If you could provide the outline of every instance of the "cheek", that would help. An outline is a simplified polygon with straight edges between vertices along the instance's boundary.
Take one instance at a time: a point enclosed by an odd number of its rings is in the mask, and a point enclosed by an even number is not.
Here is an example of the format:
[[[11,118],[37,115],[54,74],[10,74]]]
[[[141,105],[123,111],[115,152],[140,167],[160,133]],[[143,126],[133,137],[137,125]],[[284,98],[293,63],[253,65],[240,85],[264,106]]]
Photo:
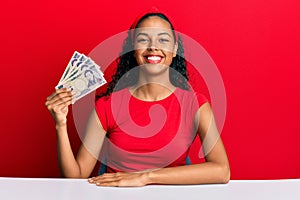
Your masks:
[[[138,50],[135,50],[134,55],[136,58],[140,57],[142,55],[142,51],[140,49],[136,49]]]
[[[166,57],[166,64],[171,65],[173,58],[173,53],[169,52]]]
[[[137,50],[136,50],[134,54],[134,56],[137,62],[137,64],[140,64],[138,65],[142,64],[143,60],[142,52]]]

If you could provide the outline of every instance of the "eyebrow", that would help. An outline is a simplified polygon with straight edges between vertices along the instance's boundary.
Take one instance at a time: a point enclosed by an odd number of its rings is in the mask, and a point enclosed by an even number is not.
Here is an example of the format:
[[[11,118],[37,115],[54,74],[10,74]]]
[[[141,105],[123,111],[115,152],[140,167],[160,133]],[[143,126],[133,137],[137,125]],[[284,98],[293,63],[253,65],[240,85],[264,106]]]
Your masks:
[[[144,33],[139,33],[135,36],[138,37],[140,35],[144,36],[148,36],[148,34]]]
[[[166,32],[163,32],[158,34],[160,36],[162,35],[166,35],[170,37],[172,36],[170,34]]]
[[[166,35],[170,37],[172,36],[168,33],[166,32],[162,32],[157,34],[159,35],[157,36]],[[150,36],[146,33],[141,32],[137,34],[136,37],[140,36],[138,35],[146,36]]]

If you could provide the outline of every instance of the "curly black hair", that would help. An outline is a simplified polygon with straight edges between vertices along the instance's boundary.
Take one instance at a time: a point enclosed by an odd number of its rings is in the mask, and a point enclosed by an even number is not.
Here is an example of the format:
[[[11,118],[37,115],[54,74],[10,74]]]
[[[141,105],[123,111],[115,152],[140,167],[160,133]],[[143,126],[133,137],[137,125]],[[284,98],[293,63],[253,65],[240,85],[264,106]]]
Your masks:
[[[130,70],[138,66],[136,59],[134,55],[134,50],[133,43],[131,35],[132,27],[128,31],[127,38],[124,40],[122,52],[121,52],[117,61],[117,66],[116,73],[112,77],[112,81],[108,84],[106,92],[99,95],[96,97],[99,98],[104,96],[108,97],[113,91],[117,91],[127,87],[135,85],[137,83],[139,75],[138,74],[138,70]],[[184,51],[182,39],[180,35],[178,35],[178,48],[177,52],[176,57],[174,57],[170,66],[174,70],[170,70],[170,75],[169,75],[171,83],[176,87],[179,87],[186,90],[189,90],[188,79],[188,75],[186,65],[186,61],[184,57]],[[138,28],[139,25],[143,20],[152,16],[157,16],[163,19],[169,23],[171,27],[173,35],[175,41],[175,33],[174,28],[170,21],[164,14],[158,13],[148,13],[142,17],[134,28]]]

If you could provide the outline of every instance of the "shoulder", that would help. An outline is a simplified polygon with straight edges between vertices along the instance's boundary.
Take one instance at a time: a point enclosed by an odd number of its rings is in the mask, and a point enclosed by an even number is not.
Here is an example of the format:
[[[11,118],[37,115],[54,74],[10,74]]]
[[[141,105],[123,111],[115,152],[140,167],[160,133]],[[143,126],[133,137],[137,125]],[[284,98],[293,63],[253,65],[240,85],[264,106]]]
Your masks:
[[[176,92],[177,98],[180,98],[191,103],[199,105],[196,107],[199,107],[203,105],[205,103],[209,102],[208,98],[203,94],[199,92],[193,91],[192,89],[190,90],[186,90],[179,88],[177,88],[175,94]]]
[[[128,93],[128,88],[125,88],[118,91],[113,92],[108,96],[103,96],[97,99],[95,103],[95,107],[108,107],[113,103],[115,104],[119,102],[119,103],[123,101],[122,100],[130,95],[129,91]]]
[[[114,115],[113,110],[118,110],[121,106],[121,104],[124,99],[119,97],[126,95],[126,89],[122,89],[122,90],[111,93],[109,96],[104,96],[96,100],[95,105],[95,109],[101,123],[104,129],[104,130],[108,131],[115,123]]]
[[[199,106],[199,107],[203,105],[204,103],[208,103],[209,101],[207,97],[203,94],[198,92],[195,92],[195,94],[197,98]]]

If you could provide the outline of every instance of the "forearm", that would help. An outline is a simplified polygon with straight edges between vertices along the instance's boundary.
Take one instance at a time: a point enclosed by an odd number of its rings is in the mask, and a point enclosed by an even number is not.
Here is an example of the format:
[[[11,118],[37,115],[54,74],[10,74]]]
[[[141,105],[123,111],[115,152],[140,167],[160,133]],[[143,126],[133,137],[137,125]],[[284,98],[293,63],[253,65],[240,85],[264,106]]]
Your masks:
[[[215,163],[211,162],[205,162],[207,163],[189,165],[183,166],[164,168],[148,172],[147,184],[201,184],[222,183],[227,183],[230,178],[230,171],[229,166]]]
[[[58,160],[61,173],[62,177],[73,178],[80,178],[81,176],[80,168],[76,160],[71,147],[67,131],[67,126],[65,125],[61,125],[63,126],[58,126],[56,127],[57,137],[57,144]]]

